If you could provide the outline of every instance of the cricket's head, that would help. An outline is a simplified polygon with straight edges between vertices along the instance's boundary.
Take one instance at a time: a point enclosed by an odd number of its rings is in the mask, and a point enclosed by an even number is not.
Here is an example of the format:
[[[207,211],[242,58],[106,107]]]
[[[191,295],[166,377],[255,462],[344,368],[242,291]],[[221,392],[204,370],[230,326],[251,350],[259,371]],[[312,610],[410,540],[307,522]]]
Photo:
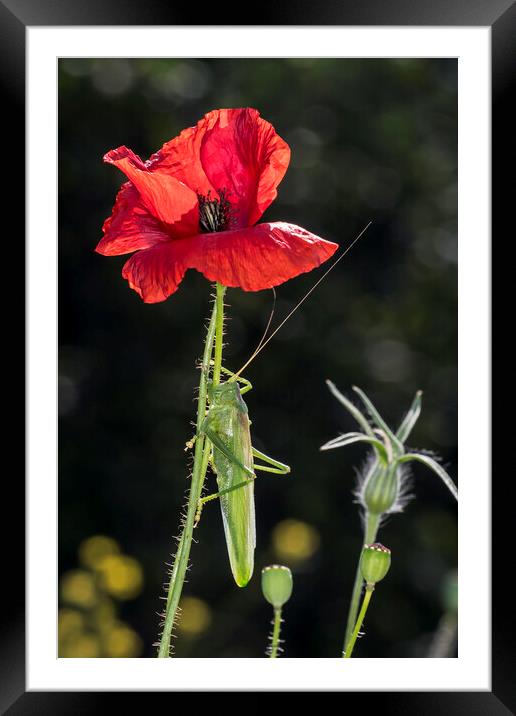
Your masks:
[[[211,383],[208,387],[208,392],[210,403],[219,407],[230,407],[237,408],[243,412],[247,412],[247,407],[241,396],[240,389],[238,383],[226,381],[215,386]]]

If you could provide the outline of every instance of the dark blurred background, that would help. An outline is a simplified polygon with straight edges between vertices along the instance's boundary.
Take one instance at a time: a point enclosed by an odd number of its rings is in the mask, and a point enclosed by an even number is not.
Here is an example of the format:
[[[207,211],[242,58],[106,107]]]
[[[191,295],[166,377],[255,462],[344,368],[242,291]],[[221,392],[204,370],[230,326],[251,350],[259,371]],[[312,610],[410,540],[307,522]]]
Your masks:
[[[188,486],[189,457],[182,448],[191,435],[200,358],[212,288],[200,274],[190,270],[177,293],[162,304],[145,305],[119,275],[126,257],[105,258],[93,252],[124,175],[101,162],[104,152],[125,143],[144,159],[212,108],[255,106],[292,147],[292,163],[264,220],[286,220],[346,247],[370,219],[374,225],[247,370],[255,389],[247,395],[255,447],[293,466],[288,478],[261,476],[256,485],[257,543],[255,575],[247,589],[238,589],[231,579],[219,508],[208,504],[197,532],[175,648],[178,657],[260,657],[265,651],[272,613],[260,595],[260,568],[276,561],[292,567],[295,593],[284,610],[286,657],[330,657],[339,655],[361,537],[360,518],[351,493],[366,453],[360,445],[320,454],[319,445],[356,424],[328,392],[324,380],[329,377],[348,395],[353,383],[364,389],[390,424],[397,426],[417,389],[424,390],[423,412],[408,444],[440,453],[454,480],[457,473],[457,61],[437,59],[64,59],[59,61],[59,412],[60,416],[59,473],[60,656],[154,656],[165,576]],[[393,550],[392,570],[377,591],[355,657],[423,657],[433,653],[453,610],[450,586],[456,564],[457,520],[455,502],[433,473],[414,467],[414,500],[380,530],[379,539]],[[272,292],[247,293],[231,288],[225,365],[236,371],[261,337],[272,305]],[[323,273],[321,269],[288,282],[277,289],[276,323]]]

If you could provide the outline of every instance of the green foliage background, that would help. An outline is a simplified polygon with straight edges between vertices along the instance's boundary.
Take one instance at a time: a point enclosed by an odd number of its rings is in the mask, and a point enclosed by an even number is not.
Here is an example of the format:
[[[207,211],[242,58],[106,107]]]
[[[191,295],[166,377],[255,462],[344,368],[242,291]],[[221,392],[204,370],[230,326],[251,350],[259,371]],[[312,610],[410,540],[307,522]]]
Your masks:
[[[212,612],[211,626],[195,639],[182,634],[175,642],[177,656],[254,657],[264,654],[271,614],[260,593],[259,569],[280,559],[271,542],[272,529],[284,519],[297,519],[316,529],[321,543],[311,559],[287,562],[294,573],[294,594],[284,612],[287,657],[330,657],[339,654],[353,577],[361,543],[359,515],[351,497],[356,471],[366,456],[361,445],[320,454],[319,445],[355,425],[327,391],[323,379],[330,378],[345,392],[354,384],[363,387],[391,425],[400,421],[416,389],[424,390],[423,414],[409,442],[440,454],[455,480],[457,469],[457,61],[421,59],[64,59],[59,62],[59,305],[60,385],[59,492],[59,565],[62,573],[77,565],[77,547],[84,538],[101,533],[115,538],[143,567],[146,587],[137,599],[122,605],[122,617],[143,639],[143,656],[154,656],[163,582],[188,484],[189,459],[182,448],[192,434],[198,376],[195,362],[201,353],[211,288],[201,275],[189,271],[178,292],[163,304],[145,305],[119,275],[125,258],[106,258],[94,253],[104,219],[109,215],[123,175],[101,161],[104,152],[124,143],[144,158],[214,107],[255,106],[291,146],[293,161],[265,220],[289,220],[345,247],[370,219],[374,225],[247,372],[255,388],[247,396],[256,447],[293,466],[290,478],[261,477],[256,485],[258,542],[255,577],[244,591],[232,584],[218,506],[209,504],[197,531],[185,593],[204,600]],[[378,536],[393,552],[391,572],[378,589],[367,620],[367,635],[357,646],[356,657],[424,657],[444,609],[441,595],[446,575],[456,566],[457,506],[433,473],[414,467],[414,500],[402,515],[391,517]],[[259,340],[272,304],[271,292],[248,293],[230,289],[225,366],[237,370]],[[321,269],[280,286],[275,319],[280,320],[321,274]]]

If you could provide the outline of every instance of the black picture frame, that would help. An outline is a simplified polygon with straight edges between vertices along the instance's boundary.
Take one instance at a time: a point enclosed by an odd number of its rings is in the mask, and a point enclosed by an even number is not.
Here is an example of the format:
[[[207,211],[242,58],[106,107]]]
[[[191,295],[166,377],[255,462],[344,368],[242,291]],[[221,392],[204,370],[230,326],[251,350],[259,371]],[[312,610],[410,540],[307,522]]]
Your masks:
[[[492,217],[492,236],[501,235],[513,203],[513,182],[504,181],[503,170],[514,129],[509,106],[516,56],[516,6],[513,0],[412,0],[410,4],[400,0],[369,0],[364,2],[285,0],[270,7],[261,3],[255,25],[364,25],[490,26],[492,33]],[[9,241],[10,262],[19,273],[24,251],[21,236],[25,212],[23,186],[25,78],[25,30],[29,26],[132,25],[226,25],[249,24],[249,13],[229,6],[221,14],[221,6],[183,8],[174,3],[160,3],[156,0],[104,0],[100,3],[75,0],[0,0],[0,80],[4,102],[2,116],[5,162],[9,153],[8,215],[13,219],[16,241]],[[122,700],[129,696],[133,709],[142,703],[140,695],[119,693],[25,692],[24,561],[24,482],[19,467],[9,478],[4,500],[3,539],[4,574],[9,574],[9,584],[17,584],[19,589],[3,592],[5,606],[2,611],[0,710],[11,715],[96,713],[106,708],[123,709]],[[390,692],[344,693],[344,708],[349,708],[350,700],[361,699],[360,706],[377,707],[387,714],[460,714],[494,716],[516,713],[514,681],[515,666],[508,623],[510,608],[506,603],[507,579],[504,567],[507,563],[505,545],[511,520],[503,470],[496,471],[493,460],[492,509],[492,561],[493,577],[492,600],[492,692]],[[10,375],[20,386],[24,384],[22,362],[13,358]],[[23,339],[15,342],[13,337],[20,322],[9,314],[4,325],[14,344],[23,345]],[[503,431],[493,434],[493,457],[500,453],[496,448],[504,438]],[[501,302],[502,281],[493,286],[492,300]],[[17,305],[23,305],[23,292],[18,288]],[[166,694],[152,693],[152,698],[171,697]],[[149,695],[144,695],[147,710]]]

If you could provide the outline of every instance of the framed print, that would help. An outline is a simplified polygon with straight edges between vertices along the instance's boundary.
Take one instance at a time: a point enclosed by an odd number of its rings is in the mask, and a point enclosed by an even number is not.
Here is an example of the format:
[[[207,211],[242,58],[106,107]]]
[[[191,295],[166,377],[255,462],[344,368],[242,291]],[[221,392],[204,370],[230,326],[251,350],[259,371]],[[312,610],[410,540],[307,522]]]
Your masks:
[[[8,528],[9,550],[2,706],[9,713],[96,711],[111,692],[136,692],[343,691],[346,699],[364,698],[390,712],[512,713],[511,652],[501,601],[507,503],[502,486],[491,480],[490,283],[491,241],[509,206],[508,186],[497,178],[508,134],[508,84],[514,69],[514,6],[508,1],[469,11],[456,5],[376,8],[284,6],[255,26],[191,17],[144,3],[106,3],[100,8],[13,1],[1,3],[8,144],[26,148],[26,214],[10,181],[10,218],[26,216],[27,336],[27,479],[9,481],[19,525]]]

